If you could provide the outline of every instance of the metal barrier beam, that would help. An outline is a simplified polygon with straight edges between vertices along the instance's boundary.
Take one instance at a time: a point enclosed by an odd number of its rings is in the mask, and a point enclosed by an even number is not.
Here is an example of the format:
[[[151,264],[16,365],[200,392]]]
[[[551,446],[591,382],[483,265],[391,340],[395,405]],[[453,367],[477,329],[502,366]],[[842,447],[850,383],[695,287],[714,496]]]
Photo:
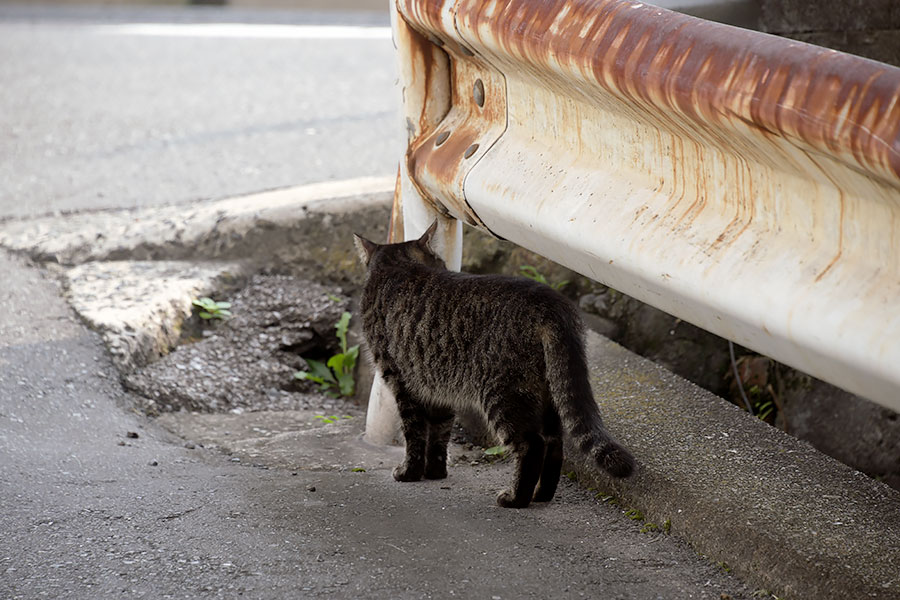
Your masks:
[[[705,21],[627,0],[397,0],[398,24],[418,34],[415,56],[439,56],[441,85],[451,100],[441,116],[412,126],[405,167],[416,193],[439,211],[486,229],[688,321],[895,410],[900,410],[900,69],[834,51]]]

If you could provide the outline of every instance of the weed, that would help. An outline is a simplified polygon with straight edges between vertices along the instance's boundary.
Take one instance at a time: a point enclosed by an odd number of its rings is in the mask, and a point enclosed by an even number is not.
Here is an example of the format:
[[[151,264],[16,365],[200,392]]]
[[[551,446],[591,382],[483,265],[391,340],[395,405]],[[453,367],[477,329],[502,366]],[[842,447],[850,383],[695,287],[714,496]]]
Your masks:
[[[507,450],[505,446],[500,445],[494,446],[484,449],[484,454],[488,456],[499,458],[503,458],[506,456]]]
[[[755,399],[753,403],[756,415],[759,419],[764,421],[772,415],[775,409],[775,405],[772,399],[769,399],[764,401],[760,399]],[[750,391],[752,392],[759,389],[757,386],[753,386]]]
[[[320,415],[315,415],[314,418],[317,419],[326,424],[332,424],[342,419],[349,419],[353,417],[346,415],[342,417],[339,417],[335,415],[330,416]]]
[[[302,380],[310,380],[320,385],[320,390],[325,392],[329,397],[352,396],[355,390],[354,372],[359,352],[359,344],[347,348],[347,331],[351,317],[350,313],[345,311],[335,326],[337,338],[340,342],[341,352],[334,355],[325,363],[311,359],[304,359],[310,370],[295,372],[294,378]]]
[[[577,482],[577,475],[574,471],[570,471],[570,472],[565,473],[565,475],[569,480]]]
[[[230,302],[218,302],[209,297],[203,297],[192,301],[192,305],[200,309],[198,314],[203,320],[225,319],[233,315],[228,309],[232,306]]]
[[[723,561],[719,562],[715,564],[726,573],[730,574],[732,571],[731,567],[726,563]]]
[[[625,514],[629,519],[639,521],[643,521],[644,517],[643,513],[639,510],[634,508],[632,508],[625,511]]]
[[[640,529],[641,533],[647,533],[656,532],[660,531],[660,527],[654,523],[648,522]]]
[[[533,265],[521,265],[519,270],[521,275],[538,282],[546,285],[558,291],[563,287],[569,283],[569,281],[565,280],[551,284]]]
[[[355,467],[351,469],[351,472],[366,472],[366,469],[361,467]]]
[[[663,524],[662,529],[665,534],[670,534],[671,530],[671,520],[667,518]]]

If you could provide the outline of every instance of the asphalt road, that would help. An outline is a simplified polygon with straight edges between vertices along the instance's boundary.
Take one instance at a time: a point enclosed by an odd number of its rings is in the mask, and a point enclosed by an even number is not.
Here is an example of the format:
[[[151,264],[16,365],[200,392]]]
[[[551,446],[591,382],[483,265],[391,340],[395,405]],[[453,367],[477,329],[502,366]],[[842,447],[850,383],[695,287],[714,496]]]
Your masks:
[[[212,9],[134,8],[82,9],[0,5],[0,190],[0,218],[89,209],[176,204],[324,180],[393,173],[402,150],[394,60],[387,13],[346,12],[336,13]],[[156,25],[142,29],[126,26],[140,23]]]

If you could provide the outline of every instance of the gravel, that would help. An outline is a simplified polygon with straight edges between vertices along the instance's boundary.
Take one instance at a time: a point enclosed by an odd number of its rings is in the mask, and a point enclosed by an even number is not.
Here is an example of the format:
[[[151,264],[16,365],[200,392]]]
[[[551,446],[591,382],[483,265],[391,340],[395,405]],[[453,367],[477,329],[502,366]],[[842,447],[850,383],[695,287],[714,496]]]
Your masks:
[[[324,397],[317,392],[314,384],[293,379],[293,374],[306,366],[301,357],[325,358],[338,349],[334,326],[349,304],[349,298],[340,289],[288,276],[258,275],[232,299],[232,319],[210,322],[193,321],[195,328],[190,335],[184,334],[185,342],[165,357],[127,376],[125,384],[142,397],[142,409],[149,414],[184,410],[196,412],[239,412],[265,410],[300,410],[323,405]]]

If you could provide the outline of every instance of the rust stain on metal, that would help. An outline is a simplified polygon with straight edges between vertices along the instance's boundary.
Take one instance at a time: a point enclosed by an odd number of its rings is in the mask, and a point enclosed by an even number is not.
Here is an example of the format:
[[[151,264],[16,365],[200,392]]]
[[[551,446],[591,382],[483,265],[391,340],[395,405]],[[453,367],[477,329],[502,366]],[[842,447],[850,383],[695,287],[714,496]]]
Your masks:
[[[404,227],[402,215],[402,190],[401,171],[398,166],[395,186],[387,242],[392,243],[400,242],[404,240]]]
[[[422,80],[411,82],[427,91],[425,95],[425,104],[420,112],[416,134],[419,135],[430,130],[436,120],[443,117],[446,113],[447,107],[438,108],[434,102],[441,101],[434,92],[438,88],[446,85],[447,83],[436,81],[436,77],[446,77],[447,65],[447,58],[441,49],[436,45],[432,43],[424,36],[410,29],[407,42],[410,54],[412,55],[416,73]]]
[[[460,0],[456,6],[458,29],[474,34],[485,48],[496,50],[545,73],[559,68],[591,77],[598,85],[657,120],[662,109],[708,126],[708,136],[743,135],[748,127],[762,137],[776,135],[821,152],[834,155],[864,171],[897,183],[900,167],[900,69],[847,54],[706,21],[625,0],[568,0],[556,2],[483,2],[479,0]]]
[[[465,200],[464,182],[467,174],[480,158],[507,128],[505,77],[458,41],[458,33],[453,25],[455,17],[453,2],[399,0],[397,9],[408,27],[420,30],[419,39],[427,43],[429,34],[446,41],[443,47],[449,62],[451,108],[439,123],[421,131],[419,136],[410,142],[406,157],[410,178],[421,194],[442,212],[451,214],[470,224],[486,228]],[[421,49],[415,52],[428,52]]]
[[[420,194],[445,215],[453,215],[472,225],[484,226],[466,202],[463,187],[465,176],[506,128],[505,81],[503,76],[459,42],[454,23],[455,16],[453,0],[442,2],[438,0],[398,0],[399,26],[411,32],[408,38],[413,61],[421,60],[424,66],[436,56],[436,49],[446,62],[438,71],[449,79],[446,83],[452,103],[436,123],[433,114],[422,118],[417,134],[409,143],[406,156],[410,179]],[[430,77],[426,66],[416,69],[426,77]],[[441,48],[434,44],[435,39],[441,43]]]
[[[444,39],[442,33],[446,34],[443,21],[443,15],[453,2],[448,3],[442,0],[397,0],[398,11],[406,19],[422,30],[426,30],[439,39]]]
[[[830,271],[840,258],[843,252],[844,231],[845,205],[846,200],[843,193],[839,191],[840,213],[838,227],[838,251],[824,269],[816,276],[815,281],[817,284]]]

